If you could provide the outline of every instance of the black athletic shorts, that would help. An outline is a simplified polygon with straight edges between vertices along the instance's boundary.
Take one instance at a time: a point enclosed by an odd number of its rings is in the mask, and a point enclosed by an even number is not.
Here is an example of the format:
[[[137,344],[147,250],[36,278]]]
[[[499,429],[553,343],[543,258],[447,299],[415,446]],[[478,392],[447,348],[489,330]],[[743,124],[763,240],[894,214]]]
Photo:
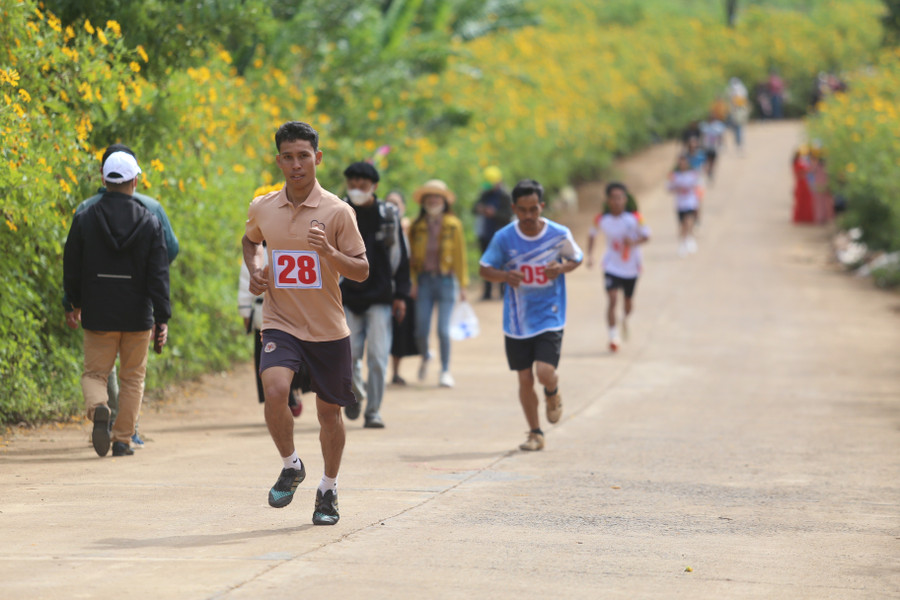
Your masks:
[[[624,294],[625,298],[630,298],[633,296],[635,287],[637,282],[637,278],[623,278],[605,272],[605,289],[608,291],[615,289],[622,289]]]
[[[310,342],[301,340],[285,332],[273,329],[262,331],[262,349],[259,368],[260,374],[270,367],[279,366],[288,368],[297,373],[301,364],[305,364],[309,373],[311,390],[326,402],[342,406],[355,405],[357,401],[352,391],[351,380],[351,354],[349,337],[334,341],[322,342]]]
[[[516,371],[530,369],[535,361],[539,361],[551,364],[555,369],[558,365],[560,357],[563,334],[563,330],[544,332],[533,337],[521,339],[505,336],[505,349],[510,369]]]
[[[693,216],[696,220],[698,212],[696,209],[691,209],[687,210],[678,210],[677,213],[679,223],[683,223],[688,216]]]

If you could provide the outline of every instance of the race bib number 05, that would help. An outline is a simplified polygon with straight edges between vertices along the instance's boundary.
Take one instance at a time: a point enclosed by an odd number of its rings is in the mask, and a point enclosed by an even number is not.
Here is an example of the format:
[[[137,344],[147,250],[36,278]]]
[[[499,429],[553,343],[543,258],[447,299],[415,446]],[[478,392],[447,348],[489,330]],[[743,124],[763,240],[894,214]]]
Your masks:
[[[522,264],[519,269],[523,276],[521,284],[525,286],[538,287],[542,287],[550,284],[551,283],[545,273],[545,265]]]
[[[321,289],[322,283],[319,256],[315,251],[293,251],[273,250],[272,255],[274,265],[275,287],[291,289]]]

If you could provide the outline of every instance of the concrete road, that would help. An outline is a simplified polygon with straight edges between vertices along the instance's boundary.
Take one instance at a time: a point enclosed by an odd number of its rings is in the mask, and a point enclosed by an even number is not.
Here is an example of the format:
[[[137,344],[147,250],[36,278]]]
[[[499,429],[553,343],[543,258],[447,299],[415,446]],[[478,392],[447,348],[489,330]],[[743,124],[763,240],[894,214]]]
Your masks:
[[[547,450],[529,454],[515,450],[527,431],[503,354],[499,302],[477,303],[483,335],[454,345],[455,389],[438,389],[436,371],[422,384],[415,383],[416,362],[403,363],[409,387],[389,389],[384,405],[385,430],[363,430],[359,421],[348,423],[348,443],[339,484],[342,521],[335,527],[313,527],[310,521],[321,464],[314,414],[299,417],[295,438],[310,475],[289,507],[268,508],[265,495],[282,466],[264,425],[249,365],[186,387],[169,402],[146,405],[141,423],[148,445],[131,457],[99,459],[90,447],[88,422],[23,431],[4,439],[0,453],[0,598],[30,600],[122,597],[135,599],[426,598],[900,598],[900,296],[877,291],[827,265],[825,230],[789,224],[792,183],[788,160],[802,133],[795,123],[751,127],[745,157],[727,150],[705,204],[697,256],[676,258],[674,207],[661,184],[675,147],[661,146],[623,164],[622,174],[641,189],[642,209],[653,229],[630,338],[617,356],[607,353],[602,278],[596,270],[581,269],[570,275],[570,306],[561,369],[565,414],[559,425],[546,427]],[[581,189],[582,214],[567,217],[582,243],[600,187]]]

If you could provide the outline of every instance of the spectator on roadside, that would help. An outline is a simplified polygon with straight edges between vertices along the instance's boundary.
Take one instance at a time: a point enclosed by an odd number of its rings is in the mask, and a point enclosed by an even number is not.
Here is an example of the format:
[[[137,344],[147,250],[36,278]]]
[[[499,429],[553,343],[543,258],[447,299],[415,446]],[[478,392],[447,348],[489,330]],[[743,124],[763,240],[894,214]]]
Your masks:
[[[162,225],[167,247],[168,260],[171,265],[179,251],[179,244],[165,211],[161,204],[151,197],[135,192],[132,196],[159,219]],[[108,406],[111,412],[111,420],[115,420],[118,410],[118,402],[119,388],[115,365],[114,364],[108,379]],[[134,156],[134,152],[124,144],[116,143],[107,147],[101,159],[100,170],[101,180],[103,176],[103,166],[110,155],[114,152],[122,151]],[[66,324],[74,330],[79,326],[75,311],[64,292],[63,296]],[[105,187],[101,186],[96,194],[83,201],[76,209],[74,214],[78,214],[98,202],[106,191]],[[137,449],[143,448],[144,442],[138,430],[139,422],[135,422],[135,431],[131,441],[132,448]]]
[[[792,169],[795,177],[793,219],[794,223],[811,223],[815,221],[815,212],[809,177],[810,166],[809,159],[809,147],[804,144],[795,153],[792,162]]]
[[[169,259],[163,228],[158,218],[134,197],[138,176],[141,171],[133,155],[123,151],[111,152],[104,162],[102,174],[106,190],[98,201],[75,215],[65,246],[63,265],[65,293],[84,329],[84,371],[81,380],[88,418],[93,421],[92,444],[98,455],[105,456],[112,445],[113,456],[133,455],[130,445],[142,401],[149,341],[153,338],[155,351],[160,352],[166,342],[171,311],[169,297]],[[110,410],[108,404],[108,378],[118,355],[120,360],[122,385],[119,397],[119,410],[110,430]]]
[[[402,386],[406,385],[406,381],[399,374],[401,360],[405,357],[419,355],[419,351],[415,331],[415,301],[408,295],[404,298],[406,305],[405,317],[401,320],[394,320],[393,327],[393,336],[391,348],[391,376],[390,380],[392,384]],[[405,245],[409,250],[409,241],[410,219],[406,215],[406,204],[404,195],[395,189],[386,195],[385,202],[393,204],[397,209]]]
[[[485,251],[495,233],[510,222],[512,215],[511,199],[508,192],[503,184],[501,170],[495,166],[489,166],[484,171],[483,175],[488,187],[481,195],[473,207],[473,211],[476,215],[476,229],[481,253]],[[493,283],[485,280],[482,300],[491,300]],[[500,284],[500,299],[503,295],[502,283]]]
[[[437,331],[439,340],[441,367],[439,382],[440,387],[454,387],[454,380],[450,372],[450,318],[457,299],[464,301],[466,297],[465,288],[469,283],[465,239],[462,223],[451,211],[456,198],[445,182],[436,179],[428,181],[414,192],[414,200],[421,205],[420,215],[410,226],[410,270],[413,282],[411,295],[416,301],[416,333],[422,360],[418,374],[419,381],[425,381],[429,361],[428,340],[434,306],[438,307]]]
[[[729,125],[732,129],[739,152],[743,151],[743,129],[749,120],[750,112],[750,108],[748,100],[748,92],[746,87],[740,79],[736,77],[732,77],[729,82],[728,87],[727,94],[729,106]]]
[[[776,70],[772,70],[769,75],[766,87],[771,109],[771,118],[776,119],[783,119],[784,111],[785,83]]]
[[[357,226],[365,244],[369,270],[369,278],[358,282],[344,278],[340,285],[347,322],[350,332],[353,390],[359,402],[345,407],[345,414],[350,419],[358,418],[362,401],[366,400],[364,428],[385,428],[380,411],[384,393],[393,334],[393,323],[404,321],[406,310],[405,298],[410,294],[409,256],[401,226],[399,214],[394,204],[379,200],[376,193],[380,176],[376,168],[368,162],[355,162],[348,166],[343,173],[346,181],[348,201],[356,216]],[[364,352],[367,360],[367,379],[363,382],[361,365]]]

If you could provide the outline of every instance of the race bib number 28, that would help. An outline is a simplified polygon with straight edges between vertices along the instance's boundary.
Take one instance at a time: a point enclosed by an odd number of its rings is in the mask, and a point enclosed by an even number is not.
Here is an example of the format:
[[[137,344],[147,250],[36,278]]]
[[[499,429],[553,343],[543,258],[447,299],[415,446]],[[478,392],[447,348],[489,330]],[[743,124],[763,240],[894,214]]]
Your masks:
[[[291,251],[273,250],[272,255],[274,265],[275,287],[293,289],[320,289],[322,284],[320,264],[318,254],[313,251]]]

